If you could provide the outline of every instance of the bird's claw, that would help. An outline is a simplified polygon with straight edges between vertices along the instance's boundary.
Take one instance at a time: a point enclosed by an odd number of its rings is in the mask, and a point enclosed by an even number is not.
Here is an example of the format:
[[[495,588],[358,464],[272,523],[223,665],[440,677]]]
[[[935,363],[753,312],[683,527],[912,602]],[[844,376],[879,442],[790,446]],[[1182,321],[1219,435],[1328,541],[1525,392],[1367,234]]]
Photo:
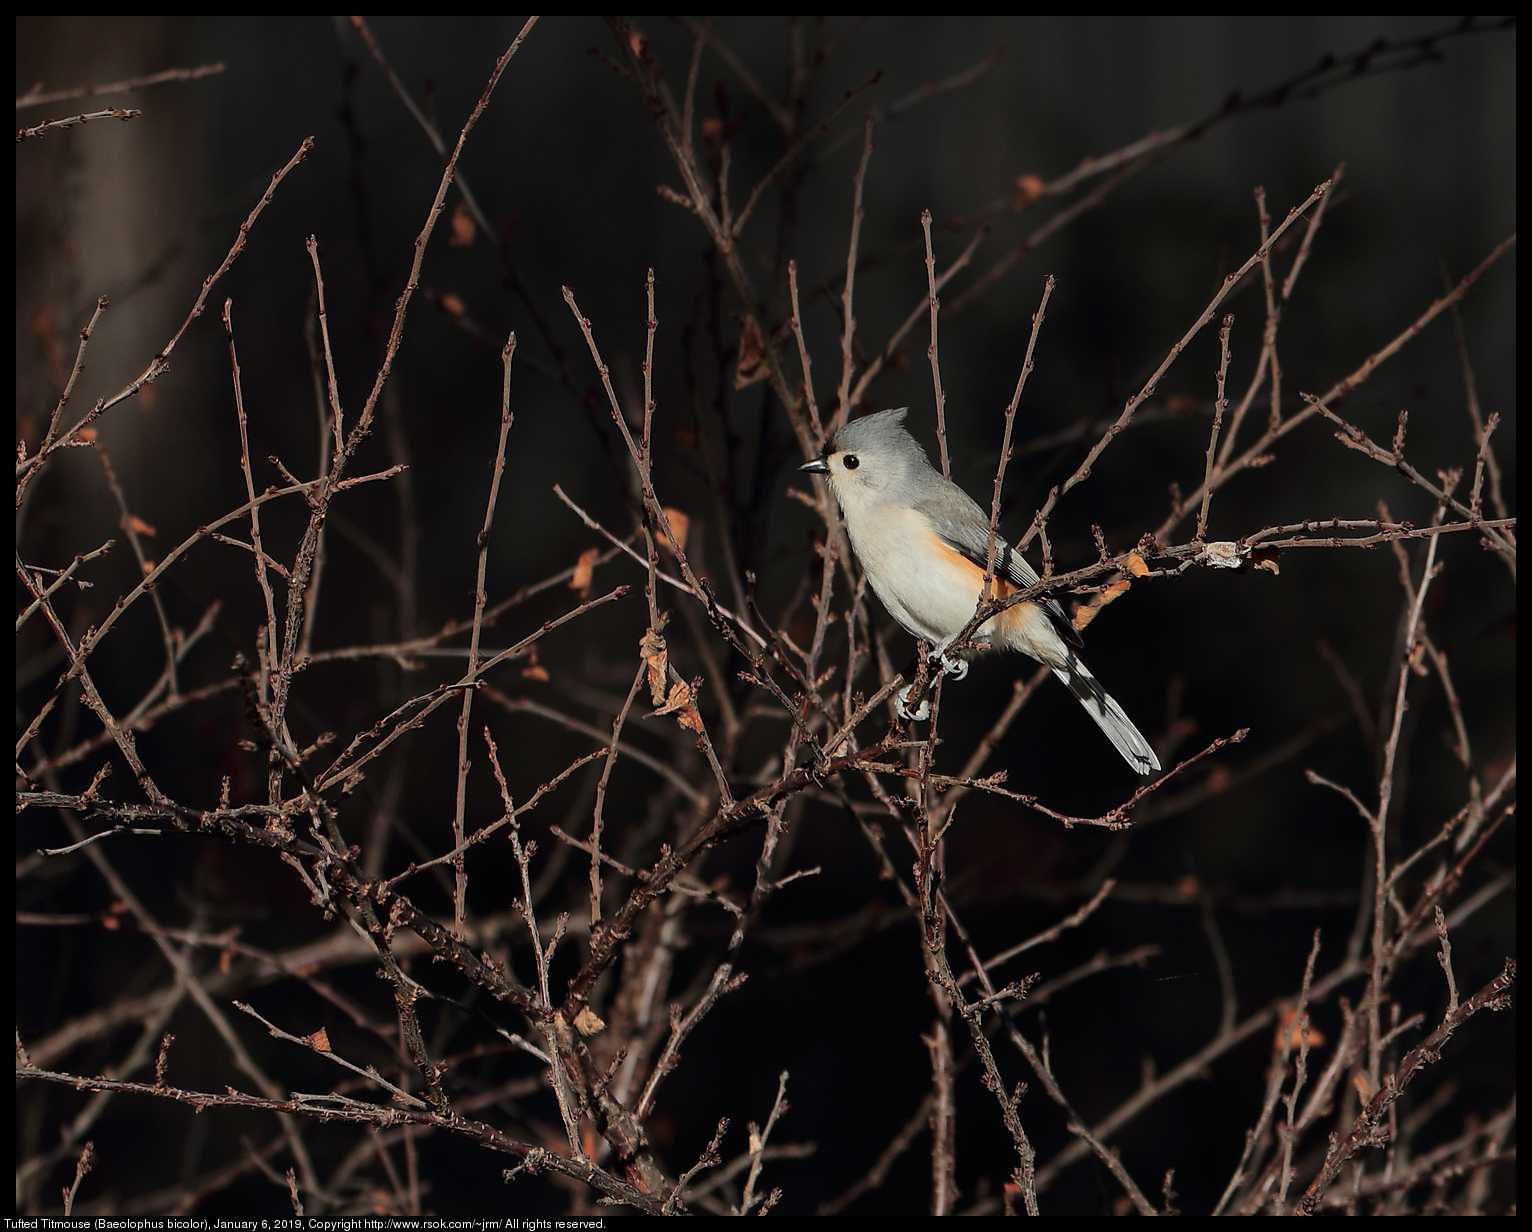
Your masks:
[[[895,694],[896,711],[901,718],[907,721],[921,722],[929,718],[931,711],[929,699],[923,697],[917,710],[912,713],[908,708],[907,703],[912,686],[906,686]]]

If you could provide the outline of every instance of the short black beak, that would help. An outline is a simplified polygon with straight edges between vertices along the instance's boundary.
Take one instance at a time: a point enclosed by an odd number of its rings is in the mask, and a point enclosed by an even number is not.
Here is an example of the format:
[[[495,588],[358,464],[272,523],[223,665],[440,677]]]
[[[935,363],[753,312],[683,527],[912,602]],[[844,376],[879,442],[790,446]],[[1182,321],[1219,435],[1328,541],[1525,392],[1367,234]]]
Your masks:
[[[804,464],[799,467],[800,471],[807,471],[812,473],[825,474],[830,474],[830,469],[824,458],[819,458]]]

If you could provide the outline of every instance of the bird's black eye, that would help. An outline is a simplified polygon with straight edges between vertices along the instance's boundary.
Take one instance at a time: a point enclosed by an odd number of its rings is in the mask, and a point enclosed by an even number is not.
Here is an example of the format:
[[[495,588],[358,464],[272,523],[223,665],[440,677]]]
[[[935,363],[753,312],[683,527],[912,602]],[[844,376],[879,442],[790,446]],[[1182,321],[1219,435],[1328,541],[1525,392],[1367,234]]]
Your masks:
[[[859,467],[860,461],[857,455],[847,453],[843,458],[843,465],[848,470],[854,470]]]

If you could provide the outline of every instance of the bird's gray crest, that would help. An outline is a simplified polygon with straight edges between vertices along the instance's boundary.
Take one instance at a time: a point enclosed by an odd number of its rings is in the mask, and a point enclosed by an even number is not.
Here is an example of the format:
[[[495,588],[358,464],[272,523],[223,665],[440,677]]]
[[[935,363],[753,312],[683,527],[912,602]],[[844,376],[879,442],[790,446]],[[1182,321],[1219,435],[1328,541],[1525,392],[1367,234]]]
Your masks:
[[[910,447],[920,450],[919,446],[903,424],[910,408],[902,407],[877,412],[847,423],[836,433],[831,442],[831,452],[858,451],[885,449],[907,452]]]

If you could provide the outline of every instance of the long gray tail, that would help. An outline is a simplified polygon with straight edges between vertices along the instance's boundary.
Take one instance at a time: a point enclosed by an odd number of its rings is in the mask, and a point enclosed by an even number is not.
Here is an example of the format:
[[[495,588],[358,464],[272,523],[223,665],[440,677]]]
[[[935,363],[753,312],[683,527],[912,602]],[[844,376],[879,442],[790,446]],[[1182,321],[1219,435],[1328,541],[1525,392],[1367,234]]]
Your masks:
[[[1144,775],[1158,773],[1162,767],[1148,742],[1121,708],[1074,653],[1071,647],[1068,651],[1068,661],[1062,666],[1053,666],[1053,670],[1074,695],[1116,748],[1137,773]]]

